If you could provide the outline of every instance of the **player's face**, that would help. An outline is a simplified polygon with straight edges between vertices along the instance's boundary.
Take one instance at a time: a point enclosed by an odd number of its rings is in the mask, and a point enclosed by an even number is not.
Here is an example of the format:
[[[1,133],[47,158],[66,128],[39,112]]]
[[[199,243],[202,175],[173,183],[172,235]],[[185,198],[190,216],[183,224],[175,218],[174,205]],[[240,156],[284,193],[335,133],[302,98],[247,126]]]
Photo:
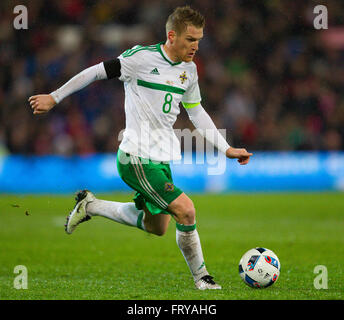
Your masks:
[[[189,62],[193,60],[195,54],[198,50],[199,42],[203,37],[203,28],[196,28],[195,26],[189,25],[183,33],[179,35],[176,34],[175,39],[173,45],[175,54],[179,61]]]

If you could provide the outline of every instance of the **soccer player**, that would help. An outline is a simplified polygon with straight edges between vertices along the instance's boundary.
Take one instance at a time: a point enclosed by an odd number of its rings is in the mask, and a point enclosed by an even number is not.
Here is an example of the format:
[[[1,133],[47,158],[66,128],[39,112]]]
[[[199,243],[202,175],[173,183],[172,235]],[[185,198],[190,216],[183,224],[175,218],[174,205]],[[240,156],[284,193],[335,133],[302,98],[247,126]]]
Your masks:
[[[192,200],[173,183],[169,162],[181,159],[179,142],[173,130],[173,126],[180,111],[179,103],[185,108],[192,123],[204,136],[210,142],[229,158],[236,159],[243,165],[247,164],[252,154],[241,148],[230,147],[217,129],[209,116],[202,106],[196,66],[193,60],[203,35],[205,21],[202,15],[188,6],[176,8],[168,18],[166,25],[167,41],[148,46],[138,45],[122,53],[119,57],[90,67],[78,74],[57,90],[47,95],[36,95],[28,98],[35,115],[46,113],[67,96],[81,89],[96,80],[117,78],[124,82],[126,127],[117,155],[117,166],[119,174],[126,184],[136,191],[134,202],[123,203],[98,199],[87,189],[78,193],[75,206],[67,218],[66,231],[70,235],[80,223],[88,220],[95,216],[103,216],[123,224],[136,227],[153,234],[161,236],[165,233],[172,216],[176,222],[176,241],[192,274],[197,289],[222,289],[209,274],[205,266],[199,235],[196,228],[196,211]]]

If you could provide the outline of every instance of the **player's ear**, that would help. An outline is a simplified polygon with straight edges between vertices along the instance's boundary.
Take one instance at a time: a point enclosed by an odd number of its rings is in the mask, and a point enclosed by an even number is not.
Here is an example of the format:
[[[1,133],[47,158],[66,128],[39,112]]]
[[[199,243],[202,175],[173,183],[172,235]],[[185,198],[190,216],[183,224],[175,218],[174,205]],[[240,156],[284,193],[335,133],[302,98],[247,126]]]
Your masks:
[[[167,38],[172,45],[175,40],[176,36],[176,32],[172,30],[170,30],[167,34]]]

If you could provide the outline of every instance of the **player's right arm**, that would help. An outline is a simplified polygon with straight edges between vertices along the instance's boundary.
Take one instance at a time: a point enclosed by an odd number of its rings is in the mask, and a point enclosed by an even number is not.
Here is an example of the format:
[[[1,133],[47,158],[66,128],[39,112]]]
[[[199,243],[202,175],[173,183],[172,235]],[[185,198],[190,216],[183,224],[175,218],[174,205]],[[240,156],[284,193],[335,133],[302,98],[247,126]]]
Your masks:
[[[121,76],[121,65],[119,59],[114,59],[107,61],[103,62],[88,68],[84,70],[75,76],[66,83],[61,87],[55,91],[49,94],[43,94],[32,96],[28,99],[33,110],[33,114],[42,114],[46,113],[51,110],[54,106],[68,96],[75,92],[80,90],[96,80],[109,79]]]

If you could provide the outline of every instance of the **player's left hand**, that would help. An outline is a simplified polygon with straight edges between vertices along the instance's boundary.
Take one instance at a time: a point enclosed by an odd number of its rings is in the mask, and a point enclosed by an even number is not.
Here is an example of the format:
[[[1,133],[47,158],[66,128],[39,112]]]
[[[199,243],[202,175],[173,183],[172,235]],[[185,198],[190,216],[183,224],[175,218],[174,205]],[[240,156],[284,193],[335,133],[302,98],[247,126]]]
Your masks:
[[[247,152],[247,150],[243,148],[235,148],[231,147],[227,149],[226,154],[227,157],[233,159],[238,159],[238,161],[241,165],[245,165],[249,162],[250,158],[253,154],[254,153],[251,153]]]

